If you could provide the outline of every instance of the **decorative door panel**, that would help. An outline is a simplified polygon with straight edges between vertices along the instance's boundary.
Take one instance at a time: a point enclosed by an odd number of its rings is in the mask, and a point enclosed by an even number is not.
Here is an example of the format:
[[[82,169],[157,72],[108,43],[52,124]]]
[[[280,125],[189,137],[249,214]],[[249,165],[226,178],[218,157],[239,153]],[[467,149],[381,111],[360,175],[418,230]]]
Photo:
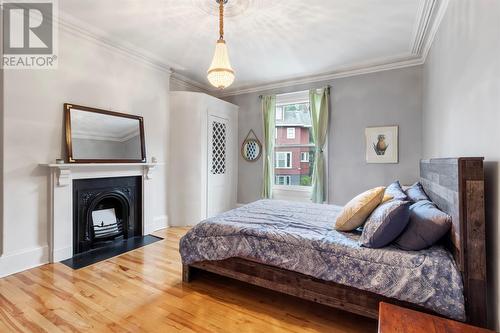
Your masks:
[[[229,203],[230,193],[230,187],[231,180],[229,175],[231,167],[228,164],[228,150],[230,145],[228,142],[230,128],[228,120],[220,117],[209,115],[208,122],[208,163],[207,168],[208,173],[207,196],[207,217],[211,217],[231,208]]]
[[[211,173],[215,175],[221,175],[226,173],[226,161],[227,139],[227,127],[226,123],[218,120],[212,120],[211,147]]]

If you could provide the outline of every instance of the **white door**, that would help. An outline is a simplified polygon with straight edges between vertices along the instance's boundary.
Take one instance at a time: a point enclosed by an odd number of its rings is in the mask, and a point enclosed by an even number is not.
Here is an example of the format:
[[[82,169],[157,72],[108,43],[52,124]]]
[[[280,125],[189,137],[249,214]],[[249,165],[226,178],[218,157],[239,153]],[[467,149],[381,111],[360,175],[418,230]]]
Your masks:
[[[229,155],[229,146],[228,141],[230,132],[229,123],[227,119],[211,115],[208,115],[208,149],[207,206],[207,217],[211,217],[228,210],[232,208],[230,200],[231,196],[231,190],[230,186],[231,182],[230,174],[231,170]]]

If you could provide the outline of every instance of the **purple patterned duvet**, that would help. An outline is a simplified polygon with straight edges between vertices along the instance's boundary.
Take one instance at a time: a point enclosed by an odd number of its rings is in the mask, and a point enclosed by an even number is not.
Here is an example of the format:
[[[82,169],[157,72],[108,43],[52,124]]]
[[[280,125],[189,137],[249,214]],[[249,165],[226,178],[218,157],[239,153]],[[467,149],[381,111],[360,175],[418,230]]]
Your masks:
[[[221,260],[233,257],[239,257],[298,272],[324,280],[338,283],[420,305],[443,315],[459,320],[465,320],[463,292],[461,276],[450,253],[441,246],[435,246],[429,249],[415,252],[400,250],[391,246],[381,249],[362,248],[358,243],[359,233],[348,233],[338,232],[333,229],[336,217],[342,208],[338,206],[301,203],[273,200],[262,200],[227,212],[202,222],[188,232],[180,241],[180,252],[184,265],[209,260]]]

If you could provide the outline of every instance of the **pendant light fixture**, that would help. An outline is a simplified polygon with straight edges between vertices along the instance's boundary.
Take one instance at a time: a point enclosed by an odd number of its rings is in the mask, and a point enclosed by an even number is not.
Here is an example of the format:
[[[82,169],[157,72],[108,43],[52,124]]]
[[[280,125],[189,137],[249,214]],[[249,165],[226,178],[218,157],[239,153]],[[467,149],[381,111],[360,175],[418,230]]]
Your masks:
[[[228,54],[227,46],[224,39],[224,4],[226,4],[228,0],[215,0],[219,5],[220,24],[219,27],[219,40],[217,41],[214,56],[211,65],[207,73],[207,78],[210,83],[217,88],[224,89],[230,86],[234,82],[235,74],[231,66]]]

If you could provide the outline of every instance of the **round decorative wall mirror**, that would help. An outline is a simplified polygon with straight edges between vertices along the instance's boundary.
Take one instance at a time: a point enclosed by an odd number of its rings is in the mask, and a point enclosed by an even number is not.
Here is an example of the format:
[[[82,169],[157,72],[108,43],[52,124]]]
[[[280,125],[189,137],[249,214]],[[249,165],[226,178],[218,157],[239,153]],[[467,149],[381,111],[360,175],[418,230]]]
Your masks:
[[[253,162],[257,161],[260,157],[262,153],[262,145],[261,143],[257,138],[252,130],[251,129],[244,141],[241,148],[241,154],[242,156],[246,161]],[[253,133],[253,138],[249,136]]]

